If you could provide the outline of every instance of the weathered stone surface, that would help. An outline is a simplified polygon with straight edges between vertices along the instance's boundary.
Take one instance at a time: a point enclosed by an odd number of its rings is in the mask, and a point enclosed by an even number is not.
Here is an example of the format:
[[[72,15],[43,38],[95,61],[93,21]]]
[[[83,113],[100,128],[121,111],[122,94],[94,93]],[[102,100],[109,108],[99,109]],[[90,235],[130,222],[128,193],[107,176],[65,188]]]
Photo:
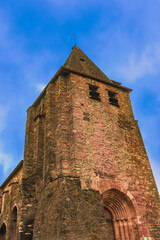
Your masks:
[[[81,190],[80,179],[78,178],[61,177],[53,182],[48,184],[42,193],[42,197],[40,201],[39,200],[38,210],[37,210],[39,214],[36,216],[34,228],[34,239],[37,240],[45,239],[48,240],[53,239],[57,240],[66,239],[89,239],[87,240],[96,239],[103,239],[104,236],[109,239],[110,235],[109,231],[105,217],[104,209],[101,203],[101,197],[98,191],[92,190]]]
[[[27,114],[24,159],[2,185],[0,191],[0,239],[15,240],[49,240],[76,239],[90,240],[94,239],[125,240],[160,240],[160,205],[159,196],[137,121],[134,118],[129,95],[130,89],[123,87],[118,83],[109,79],[102,74],[97,75],[100,70],[94,65],[78,47],[74,47],[73,52],[65,64],[56,74],[38,98],[28,110]]]

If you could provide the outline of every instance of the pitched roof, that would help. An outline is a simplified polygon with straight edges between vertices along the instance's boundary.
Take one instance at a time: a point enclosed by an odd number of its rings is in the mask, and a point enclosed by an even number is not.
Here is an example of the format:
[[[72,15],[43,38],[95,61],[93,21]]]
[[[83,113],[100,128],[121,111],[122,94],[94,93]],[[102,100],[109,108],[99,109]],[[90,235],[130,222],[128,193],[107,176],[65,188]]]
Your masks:
[[[92,78],[98,81],[100,81],[107,84],[115,87],[120,88],[128,92],[130,92],[133,90],[131,89],[120,85],[122,84],[118,82],[110,79],[101,71],[101,70],[79,47],[75,45],[72,49],[72,51],[66,61],[63,66],[60,67],[60,68],[52,78],[45,88],[43,90],[35,101],[32,105],[33,106],[37,104],[38,104],[41,99],[46,93],[46,89],[49,84],[57,79],[57,78],[61,73],[66,74],[66,69],[67,71],[67,72],[71,72],[87,77]],[[29,106],[28,110],[30,108]]]
[[[81,73],[84,75],[87,75],[92,77],[95,78],[108,82],[112,82],[100,69],[78,46],[75,45],[72,49],[72,51],[66,61],[63,66],[65,68],[76,72]]]
[[[7,185],[5,184],[9,184],[8,183],[15,175],[23,166],[23,161],[22,159],[19,163],[11,173],[5,180],[0,187],[0,189],[2,189]]]

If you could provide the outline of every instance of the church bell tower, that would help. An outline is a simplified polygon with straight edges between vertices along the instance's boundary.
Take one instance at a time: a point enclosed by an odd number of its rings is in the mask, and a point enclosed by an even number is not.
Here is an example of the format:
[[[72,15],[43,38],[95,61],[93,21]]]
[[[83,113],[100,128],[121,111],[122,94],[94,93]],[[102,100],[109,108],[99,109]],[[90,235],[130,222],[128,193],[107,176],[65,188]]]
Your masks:
[[[134,117],[129,95],[131,89],[124,87],[119,83],[108,78],[89,58],[78,46],[74,46],[71,53],[66,61],[51,80],[41,94],[27,111],[27,118],[24,159],[23,174],[23,179],[30,179],[35,189],[35,217],[33,231],[33,240],[131,240],[160,240],[159,196],[137,121]]]

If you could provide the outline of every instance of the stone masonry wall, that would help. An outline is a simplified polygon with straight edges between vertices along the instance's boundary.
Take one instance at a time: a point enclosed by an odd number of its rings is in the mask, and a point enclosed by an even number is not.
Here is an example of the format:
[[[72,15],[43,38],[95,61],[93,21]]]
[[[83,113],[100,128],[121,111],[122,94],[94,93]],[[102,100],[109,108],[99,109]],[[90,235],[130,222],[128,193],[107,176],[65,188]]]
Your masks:
[[[17,222],[17,227],[20,226],[20,217],[22,194],[21,190],[22,178],[22,167],[12,178],[1,190],[2,192],[1,211],[0,216],[0,228],[4,223],[6,227],[6,240],[12,240],[12,227],[13,223],[12,214],[13,208],[16,207],[18,211]],[[0,238],[1,240],[1,235]],[[19,231],[19,227],[18,228]]]
[[[19,240],[32,239],[32,233],[34,228],[34,239],[44,239],[44,234],[47,232],[45,239],[65,239],[84,239],[101,239],[109,233],[110,229],[103,220],[103,226],[99,231],[92,226],[92,221],[94,226],[99,225],[100,218],[104,218],[103,198],[100,195],[104,196],[108,190],[118,190],[128,197],[133,204],[136,214],[135,227],[137,224],[140,239],[152,237],[156,240],[160,239],[159,195],[155,183],[137,122],[134,118],[128,92],[126,90],[70,73],[65,75],[59,75],[56,81],[52,82],[48,85],[42,98],[31,106],[28,110],[27,116],[24,161],[21,191],[22,196],[18,206],[19,211],[18,222]],[[89,84],[98,86],[97,92],[100,93],[100,101],[89,98]],[[109,101],[108,90],[115,92],[119,103],[119,107],[112,105]],[[88,203],[85,197],[84,193],[91,198],[94,196],[92,203]],[[74,209],[75,219],[71,218],[73,209]],[[84,217],[89,220],[86,224]],[[71,199],[69,205],[67,198]],[[94,213],[93,208],[98,210]],[[74,191],[78,193],[76,197]],[[82,213],[78,212],[82,209]],[[54,231],[50,231],[53,227]]]
[[[33,239],[36,240],[63,240],[61,239],[68,240],[96,240],[109,239],[114,240],[114,235],[111,234],[110,227],[106,220],[104,208],[103,209],[100,193],[94,190],[82,190],[80,184],[80,178],[61,177],[48,184],[42,193],[40,201],[38,207],[38,213],[36,216],[34,228],[34,234]]]
[[[60,174],[69,175],[73,174],[74,168],[72,165],[74,165],[73,158],[73,133],[72,128],[73,128],[72,105],[72,96],[70,93],[70,86],[68,77],[60,75],[56,81],[48,85],[44,97],[40,101],[29,108],[27,113],[26,136],[25,141],[24,164],[24,172],[23,177],[27,178],[33,174],[37,174],[42,176],[43,182],[43,187],[51,179],[57,178]]]
[[[153,237],[158,240],[159,236],[159,198],[156,186],[139,129],[137,122],[134,118],[128,92],[124,90],[86,78],[73,74],[66,76],[60,75],[54,83],[50,83],[46,90],[46,94],[38,105],[34,107],[36,112],[43,100],[44,109],[44,121],[42,126],[43,134],[38,135],[37,130],[34,130],[34,140],[41,145],[34,148],[37,152],[34,151],[34,160],[41,151],[40,159],[43,161],[43,188],[51,181],[60,176],[75,176],[80,177],[82,188],[96,190],[103,194],[103,192],[113,187],[119,189],[128,194],[135,203],[139,232],[141,238],[146,237]],[[101,101],[97,101],[89,98],[89,84],[96,85],[100,94]],[[113,105],[109,103],[108,89],[109,90],[117,93],[117,98],[119,103],[119,107]]]
[[[103,192],[103,189],[109,189],[111,186],[124,188],[125,191],[130,193],[135,200],[137,205],[137,211],[139,226],[141,237],[153,237],[158,240],[160,237],[159,196],[143,142],[137,122],[134,118],[128,92],[121,89],[73,74],[71,76],[71,83],[73,87],[72,92],[73,114],[73,128],[75,144],[75,159],[77,176],[80,176],[83,189],[95,189]],[[97,91],[100,95],[101,101],[94,100],[89,98],[89,88],[88,83],[99,87]],[[109,103],[108,90],[116,92],[119,104],[119,107],[113,105]]]

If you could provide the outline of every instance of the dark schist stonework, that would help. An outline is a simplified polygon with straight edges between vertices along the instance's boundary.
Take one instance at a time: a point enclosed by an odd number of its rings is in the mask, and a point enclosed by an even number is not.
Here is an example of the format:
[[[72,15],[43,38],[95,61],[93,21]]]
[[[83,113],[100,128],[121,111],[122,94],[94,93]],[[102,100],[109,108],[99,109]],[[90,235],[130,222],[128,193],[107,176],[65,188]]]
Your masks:
[[[142,138],[137,122],[134,117],[129,96],[130,89],[124,87],[119,83],[108,78],[88,57],[80,48],[74,45],[71,54],[27,112],[24,158],[1,186],[0,191],[0,240],[106,240],[160,240],[160,203],[159,196]]]

